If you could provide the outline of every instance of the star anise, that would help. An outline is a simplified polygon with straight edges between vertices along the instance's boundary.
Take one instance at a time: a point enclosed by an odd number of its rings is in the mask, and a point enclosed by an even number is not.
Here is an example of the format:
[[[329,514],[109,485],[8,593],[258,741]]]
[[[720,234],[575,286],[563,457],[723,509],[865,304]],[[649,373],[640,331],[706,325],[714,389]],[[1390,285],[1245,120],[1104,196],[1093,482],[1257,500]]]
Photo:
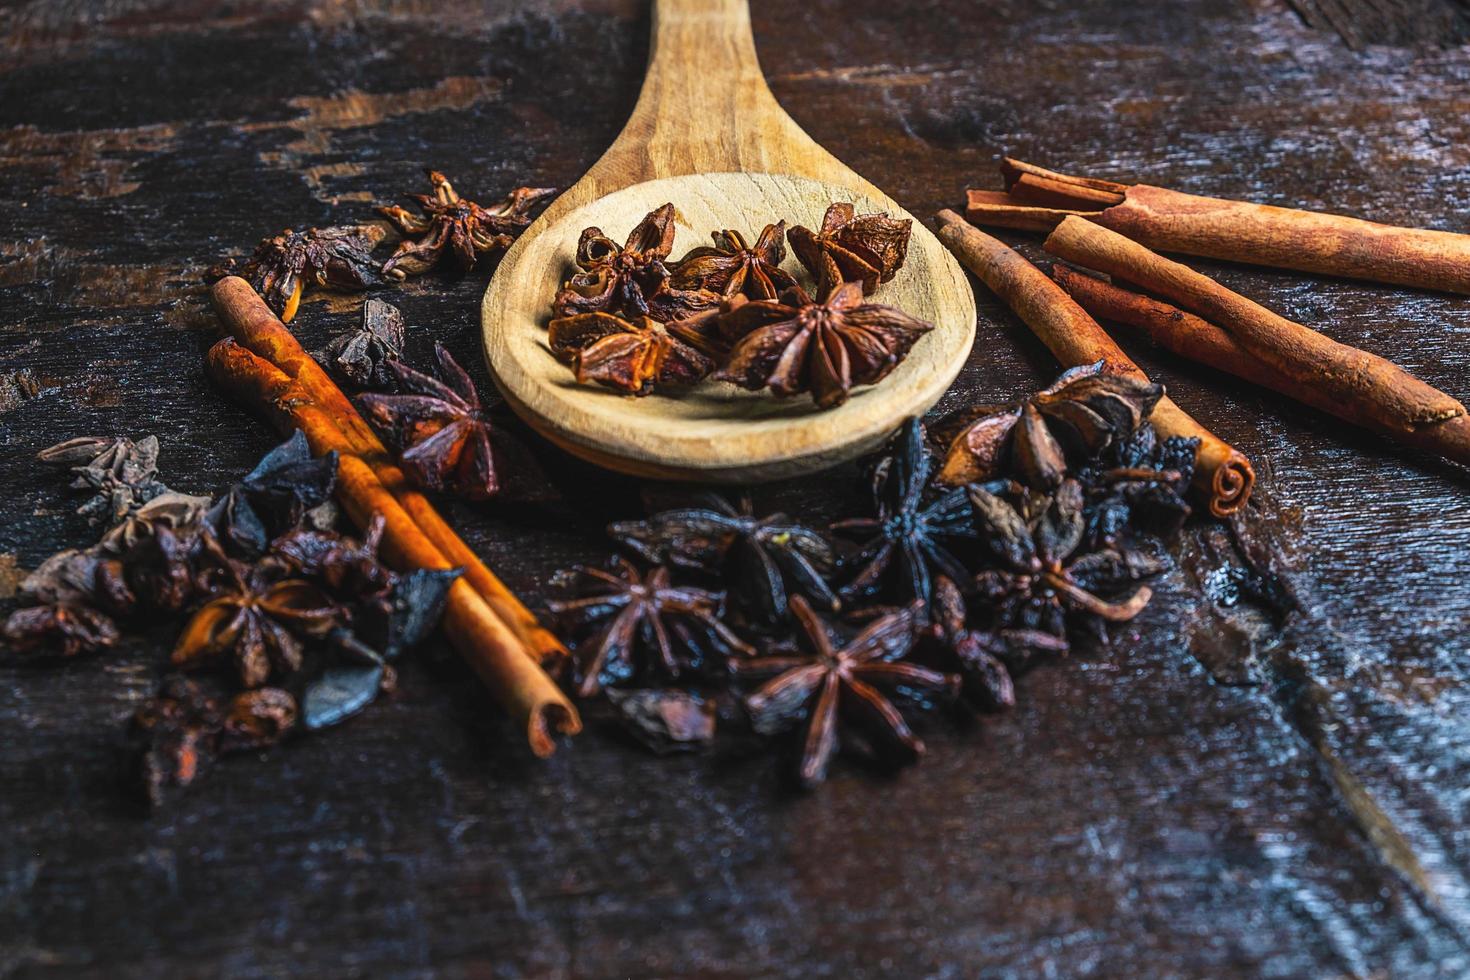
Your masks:
[[[1104,373],[1105,361],[1069,369],[1044,389],[1017,402],[998,406],[981,406],[945,420],[937,427],[948,452],[936,481],[949,486],[983,482],[998,476],[1007,462],[1019,481],[1037,490],[1051,490],[1061,483],[1068,469],[1068,453],[1076,462],[1093,458],[1115,440],[1127,438],[1147,418],[1165,391],[1161,386],[1121,375]]]
[[[389,389],[396,380],[388,368],[388,362],[401,359],[404,345],[405,327],[401,312],[394,306],[376,299],[367,299],[363,306],[361,326],[334,338],[312,356],[319,362],[359,388]]]
[[[1070,623],[1097,628],[1101,622],[1123,622],[1133,618],[1150,602],[1151,590],[1137,582],[1160,569],[1143,555],[1106,548],[1090,551],[1082,548],[1086,531],[1082,487],[1069,478],[1050,496],[1022,487],[1014,487],[1015,504],[991,488],[972,486],[967,491],[998,567],[981,571],[974,578],[977,595],[993,607],[1000,627],[1038,630],[1063,638]]]
[[[886,377],[907,355],[913,344],[933,327],[892,306],[863,303],[863,293],[858,282],[837,282],[835,266],[827,259],[818,301],[799,286],[790,287],[778,300],[757,300],[734,305],[717,320],[719,329],[731,346],[728,361],[716,376],[751,390],[769,387],[776,395],[784,397],[810,392],[818,407],[827,408],[846,403],[853,385],[874,384]]]
[[[720,621],[723,595],[700,589],[672,585],[669,569],[658,565],[645,575],[623,558],[613,558],[607,569],[579,566],[557,573],[552,582],[572,597],[547,604],[570,632],[595,631],[576,646],[573,656],[578,696],[589,697],[605,686],[618,686],[646,677],[677,678],[691,672],[706,671],[733,658],[750,654],[752,650]]]
[[[873,466],[871,488],[875,517],[844,520],[833,525],[833,530],[865,538],[858,554],[850,563],[859,569],[854,577],[841,591],[845,597],[871,596],[882,588],[885,578],[891,579],[896,596],[929,600],[933,575],[937,572],[959,581],[969,577],[963,565],[949,549],[947,542],[975,538],[970,505],[963,489],[950,490],[925,504],[924,499],[927,479],[933,465],[920,421],[915,418],[905,423],[886,454]]]
[[[419,239],[403,241],[382,268],[382,275],[397,280],[424,273],[441,264],[448,266],[454,274],[464,275],[473,269],[480,254],[508,248],[517,234],[531,222],[529,211],[539,203],[557,192],[552,188],[518,187],[497,204],[487,208],[460,196],[442,172],[425,170],[433,189],[433,195],[409,195],[418,201],[423,214],[417,215],[399,206],[382,207],[378,210],[404,234]]]
[[[851,203],[833,203],[826,211],[819,232],[814,232],[802,226],[793,227],[787,235],[797,258],[815,279],[822,279],[826,256],[835,262],[843,280],[861,283],[863,295],[871,295],[880,283],[890,281],[905,260],[912,227],[911,219],[895,219],[880,213],[857,215]]]
[[[756,731],[770,736],[806,721],[798,773],[803,786],[820,784],[839,745],[839,718],[857,729],[850,740],[899,765],[916,761],[925,748],[883,691],[898,688],[931,696],[948,697],[958,692],[960,678],[901,660],[913,644],[918,603],[892,611],[868,623],[858,635],[844,643],[801,596],[791,598],[790,609],[809,650],[799,654],[755,657],[731,663],[738,678],[772,676],[744,701]]]
[[[336,484],[337,456],[335,451],[319,457],[313,456],[303,433],[297,430],[288,440],[269,451],[245,477],[212,505],[202,520],[211,534],[234,554],[253,559],[263,553],[271,540],[300,524],[307,513],[327,502]]]
[[[363,394],[356,401],[369,421],[399,449],[404,470],[422,486],[436,490],[451,490],[471,500],[485,500],[499,491],[489,417],[471,378],[440,343],[435,343],[436,379],[397,362],[388,363],[401,394]]]
[[[156,808],[164,803],[168,789],[172,787],[184,788],[196,781],[214,761],[219,751],[219,739],[223,726],[223,713],[217,700],[194,681],[175,675],[166,679],[159,692],[142,705],[135,714],[133,724],[143,740],[142,767],[143,784],[149,800]]]
[[[104,613],[80,602],[60,601],[22,608],[11,613],[0,632],[9,651],[13,653],[32,654],[38,651],[50,651],[67,659],[85,653],[94,653],[112,647],[121,636],[113,620]]]
[[[385,235],[384,229],[376,225],[311,228],[301,232],[287,228],[276,236],[262,240],[238,272],[286,323],[294,318],[307,285],[346,291],[362,290],[381,282],[370,254]],[[213,275],[231,274],[233,262],[212,270]]]
[[[621,246],[603,234],[600,228],[590,226],[580,235],[575,260],[580,271],[565,282],[553,301],[554,317],[563,318],[586,313],[606,313],[632,318],[647,316],[662,322],[683,318],[718,305],[721,296],[704,289],[680,289],[670,285],[670,272],[665,262],[672,248],[675,233],[673,204],[667,203],[646,215]]]
[[[1088,539],[1096,544],[1114,544],[1125,527],[1131,525],[1149,533],[1167,535],[1176,532],[1191,513],[1191,508],[1184,496],[1192,480],[1199,439],[1175,437],[1159,440],[1152,425],[1146,422],[1127,438],[1116,441],[1092,463],[1077,473],[1088,495]]]
[[[49,463],[67,465],[76,476],[72,488],[92,490],[95,494],[78,508],[77,513],[88,518],[89,523],[110,526],[118,524],[145,504],[170,491],[157,477],[157,464],[160,448],[157,438],[150,435],[136,442],[127,438],[78,437],[52,446],[38,453],[38,459]]]
[[[752,619],[770,625],[785,618],[789,592],[796,591],[827,611],[836,611],[841,603],[828,582],[836,563],[834,551],[826,538],[777,512],[757,519],[749,495],[742,498],[738,509],[718,495],[708,494],[702,500],[707,506],[666,511],[645,520],[614,523],[608,527],[609,535],[652,563],[667,562],[721,576],[731,585],[732,600]]]
[[[195,613],[176,642],[171,658],[174,665],[189,668],[227,654],[232,657],[244,688],[260,687],[275,673],[286,676],[302,669],[304,653],[302,639],[322,637],[341,624],[342,612],[317,586],[300,578],[282,578],[280,566],[266,561],[250,567],[227,557],[214,543],[214,567],[209,586],[215,597]]]
[[[979,630],[970,628],[964,597],[955,582],[942,575],[935,578],[932,599],[927,609],[929,621],[923,628],[924,648],[942,652],[941,666],[959,673],[963,679],[963,691],[967,701],[985,710],[997,710],[1014,706],[1015,691],[1011,668],[1012,661],[1024,662],[1034,651],[1063,652],[1068,648],[1065,641],[1036,630]]]
[[[638,396],[646,395],[661,387],[689,386],[707,377],[714,368],[714,361],[665,329],[665,325],[647,316],[630,321],[599,311],[554,319],[549,324],[548,344],[555,355],[572,366],[577,382],[593,382]]]
[[[793,277],[779,267],[785,256],[785,221],[766,226],[752,247],[738,231],[727,230],[711,233],[715,245],[695,248],[685,255],[673,272],[672,286],[685,289],[706,289],[725,297],[742,294],[751,299],[776,299],[781,292],[796,285]]]

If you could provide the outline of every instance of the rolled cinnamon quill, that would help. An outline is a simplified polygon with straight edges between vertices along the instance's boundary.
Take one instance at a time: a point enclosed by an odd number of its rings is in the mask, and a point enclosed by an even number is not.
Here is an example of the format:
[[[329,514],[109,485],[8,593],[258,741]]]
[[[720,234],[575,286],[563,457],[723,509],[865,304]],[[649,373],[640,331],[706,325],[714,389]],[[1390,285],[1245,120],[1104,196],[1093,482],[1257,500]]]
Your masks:
[[[301,429],[315,453],[339,452],[337,496],[354,523],[365,529],[376,515],[385,518],[382,550],[387,563],[400,570],[456,568],[432,543],[365,462],[354,454],[335,417],[316,403],[306,389],[268,361],[227,338],[216,343],[206,355],[206,371],[214,383],[231,396],[265,415],[280,430]],[[526,733],[529,747],[542,758],[555,750],[552,733],[575,734],[582,727],[575,708],[548,675],[525,652],[520,641],[463,576],[451,586],[442,622],[453,646],[484,681],[489,691]]]
[[[1408,434],[1383,426],[1375,416],[1362,414],[1346,404],[1300,382],[1299,378],[1263,363],[1239,344],[1227,331],[1177,307],[1058,264],[1051,269],[1054,279],[1093,317],[1113,321],[1139,329],[1159,345],[1179,355],[1278,392],[1321,411],[1416,448],[1470,465],[1470,415],[1458,416],[1440,424],[1422,427]]]
[[[1406,435],[1466,414],[1466,409],[1455,399],[1416,378],[1385,359],[1338,342],[1279,315],[1183,265],[1166,259],[1124,236],[1079,217],[1068,217],[1045,239],[1045,250],[1076,264],[1105,273],[1160,296],[1227,332],[1244,350],[1269,367],[1291,377],[1322,396],[1339,402],[1355,417],[1373,419],[1391,433]]]
[[[566,656],[566,649],[458,536],[423,494],[414,489],[401,469],[392,461],[380,439],[338,387],[255,292],[248,282],[238,277],[224,277],[210,290],[215,307],[227,329],[242,345],[272,363],[293,380],[335,421],[350,451],[363,458],[433,544],[452,562],[464,569],[464,576],[522,641],[524,650],[543,664]]]
[[[969,190],[967,216],[975,223],[1049,232],[1070,215],[1078,215],[1157,250],[1307,272],[1470,294],[1470,235],[1386,225],[1346,216],[1200,196],[1145,184],[1128,184],[1063,174],[1009,158],[1000,165],[1007,191]]]
[[[1071,367],[1103,360],[1108,371],[1147,380],[1146,375],[1072,298],[1034,265],[1005,244],[973,227],[957,214],[947,210],[937,214],[939,239],[1028,325],[1064,366]],[[1200,439],[1195,468],[1195,488],[1216,516],[1226,516],[1240,509],[1248,500],[1256,478],[1249,459],[1194,420],[1165,395],[1157,405],[1149,419],[1161,435]]]

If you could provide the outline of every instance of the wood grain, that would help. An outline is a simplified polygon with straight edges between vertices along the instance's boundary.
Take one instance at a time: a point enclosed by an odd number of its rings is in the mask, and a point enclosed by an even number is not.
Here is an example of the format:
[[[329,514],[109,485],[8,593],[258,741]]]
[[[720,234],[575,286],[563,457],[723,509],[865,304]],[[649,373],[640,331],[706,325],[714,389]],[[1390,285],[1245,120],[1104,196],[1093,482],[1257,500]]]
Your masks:
[[[614,470],[656,478],[748,483],[805,475],[847,461],[879,444],[905,419],[925,412],[942,396],[968,357],[975,330],[974,297],[959,267],[931,233],[915,222],[905,267],[873,297],[935,325],[894,372],[836,409],[820,411],[805,397],[783,399],[710,380],[686,392],[632,398],[574,381],[571,372],[551,355],[544,330],[555,285],[572,273],[577,238],[585,227],[597,226],[619,241],[649,212],[670,201],[678,208],[675,256],[708,241],[709,232],[730,227],[754,235],[776,219],[817,228],[829,203],[849,200],[859,211],[908,216],[901,207],[808,138],[773,100],[756,59],[745,0],[656,0],[650,64],[639,101],[621,135],[590,171],[549,207],[507,254],[485,296],[482,309],[487,365],[506,400],[524,420],[559,447]],[[789,270],[800,272],[794,256],[787,256]]]

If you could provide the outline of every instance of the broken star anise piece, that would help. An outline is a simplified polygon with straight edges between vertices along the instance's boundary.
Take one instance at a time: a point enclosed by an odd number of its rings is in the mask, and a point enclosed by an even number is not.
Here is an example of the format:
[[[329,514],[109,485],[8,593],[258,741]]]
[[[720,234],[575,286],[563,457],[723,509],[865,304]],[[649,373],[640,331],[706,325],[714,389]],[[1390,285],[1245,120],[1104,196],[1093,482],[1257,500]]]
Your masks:
[[[793,227],[787,235],[797,258],[813,277],[819,280],[823,277],[825,260],[829,258],[836,264],[843,280],[861,283],[863,295],[871,295],[881,283],[891,280],[905,260],[912,227],[912,219],[895,219],[880,213],[857,215],[851,203],[833,203],[825,212],[820,231],[814,232],[802,226]]]
[[[184,788],[193,783],[214,762],[219,750],[219,739],[224,723],[224,716],[218,701],[192,680],[175,675],[166,679],[158,692],[141,706],[134,715],[133,725],[143,742],[141,765],[143,785],[149,801],[155,808],[163,804],[170,787]]]
[[[1012,707],[1015,702],[1015,689],[1011,669],[1013,660],[1023,663],[1035,652],[1066,652],[1066,642],[1043,632],[1031,630],[979,630],[970,628],[965,602],[959,587],[946,576],[937,576],[934,583],[932,600],[928,607],[929,621],[922,631],[924,648],[941,652],[940,666],[961,674],[966,701],[984,710],[991,711]]]
[[[345,291],[360,291],[380,282],[375,264],[370,254],[384,236],[385,230],[377,225],[313,228],[300,232],[287,228],[276,236],[262,240],[238,272],[286,323],[294,318],[307,285]],[[230,266],[221,266],[211,271],[220,275],[230,273]]]
[[[363,394],[356,399],[365,416],[398,449],[404,470],[422,486],[436,490],[450,490],[470,500],[485,500],[499,491],[489,417],[471,378],[440,343],[435,343],[436,379],[397,362],[389,362],[389,369],[395,377],[400,394]]]
[[[694,248],[680,260],[673,272],[671,285],[683,289],[706,289],[726,297],[741,294],[751,299],[776,299],[782,291],[797,285],[791,275],[779,267],[785,256],[785,221],[766,226],[752,247],[737,230],[725,230],[712,233],[714,245]]]
[[[426,170],[433,189],[433,195],[411,195],[419,204],[423,214],[415,214],[399,206],[382,207],[378,210],[405,235],[418,239],[402,241],[381,270],[384,276],[397,280],[422,274],[441,264],[448,266],[453,273],[464,275],[473,269],[480,254],[508,248],[517,234],[531,222],[530,209],[557,192],[552,188],[518,187],[497,204],[487,208],[460,196],[445,175],[433,170]]]
[[[43,462],[68,465],[76,477],[71,486],[76,489],[92,490],[95,494],[77,509],[77,513],[88,518],[90,524],[113,527],[153,499],[170,491],[157,477],[157,465],[160,448],[157,438],[150,435],[136,442],[127,438],[78,437],[41,450],[37,458]]]
[[[121,638],[117,626],[106,614],[80,602],[63,601],[22,608],[12,612],[0,630],[8,652],[29,654],[45,651],[66,658],[72,658],[84,653],[94,653],[112,647]]]
[[[720,295],[705,289],[678,289],[670,283],[670,271],[665,263],[674,241],[674,205],[667,203],[644,216],[621,247],[596,227],[585,228],[579,239],[574,261],[581,271],[568,278],[553,300],[553,316],[559,319],[587,313],[608,313],[628,318],[649,317],[662,322],[680,319],[719,305]]]
[[[734,305],[718,319],[718,328],[731,346],[728,360],[716,376],[752,391],[767,387],[778,396],[786,397],[808,392],[820,408],[831,408],[845,403],[854,385],[874,384],[886,377],[907,355],[913,344],[933,327],[892,306],[864,303],[862,289],[857,282],[837,282],[835,266],[827,259],[818,301],[797,285],[787,290],[776,300],[755,300]]]
[[[646,520],[614,523],[607,528],[610,536],[652,563],[667,562],[723,576],[731,587],[731,600],[751,619],[770,626],[785,618],[789,592],[799,592],[819,607],[834,613],[841,603],[828,582],[837,561],[828,539],[778,513],[756,518],[749,495],[742,498],[738,510],[722,497],[711,493],[701,500],[707,506],[664,511]]]
[[[714,362],[704,354],[667,331],[662,323],[646,316],[630,321],[605,313],[584,313],[552,320],[549,325],[548,342],[555,356],[571,365],[578,383],[593,382],[638,396],[649,394],[659,387],[689,386],[705,378],[714,369]]]
[[[970,504],[962,489],[951,490],[926,504],[923,499],[933,460],[926,445],[923,427],[916,417],[903,426],[886,453],[873,465],[871,487],[874,517],[843,520],[833,525],[835,531],[864,538],[857,556],[849,562],[859,570],[842,591],[843,597],[867,597],[878,593],[889,579],[894,593],[905,601],[915,598],[929,600],[934,572],[960,581],[968,577],[965,568],[949,548],[948,542],[976,538]]]
[[[802,785],[810,787],[821,782],[839,745],[839,719],[853,727],[854,741],[897,766],[918,760],[925,747],[884,692],[899,688],[922,695],[949,697],[958,692],[960,678],[901,660],[913,644],[918,603],[892,611],[869,622],[857,636],[844,643],[800,595],[791,599],[790,608],[809,650],[797,654],[755,657],[731,663],[738,678],[771,677],[746,698],[745,705],[758,734],[775,735],[805,721],[798,773]]]
[[[1122,622],[1134,618],[1149,602],[1152,590],[1137,582],[1161,569],[1144,555],[1104,548],[1092,552],[1082,548],[1086,532],[1082,487],[1069,478],[1051,496],[1017,486],[1015,504],[987,487],[972,486],[967,491],[998,567],[981,571],[973,578],[978,596],[993,607],[999,627],[1041,631],[1065,638],[1069,624],[1099,629],[1102,622]]]
[[[1199,442],[1197,438],[1173,437],[1160,440],[1152,425],[1146,422],[1126,439],[1117,440],[1092,463],[1078,472],[1078,478],[1086,490],[1088,498],[1088,539],[1096,544],[1114,544],[1124,529],[1131,526],[1155,535],[1168,535],[1177,532],[1192,511],[1185,497],[1192,479]]]
[[[1104,372],[1105,362],[1071,368],[1042,390],[1009,405],[979,407],[949,418],[936,427],[948,451],[936,481],[951,486],[983,482],[997,476],[1006,462],[1019,480],[1034,489],[1048,491],[1060,484],[1068,469],[1068,453],[1078,462],[1093,458],[1116,440],[1125,439],[1145,421],[1165,391],[1162,386],[1127,376]]]
[[[548,603],[550,609],[571,633],[592,632],[575,645],[573,658],[578,696],[589,698],[605,686],[625,685],[636,680],[682,677],[687,673],[707,672],[736,657],[751,654],[751,649],[721,622],[722,594],[672,584],[669,569],[656,566],[644,576],[629,561],[614,557],[606,569],[579,566],[557,573],[552,584],[568,592],[569,598]]]
[[[213,535],[233,553],[252,559],[262,554],[272,539],[299,525],[306,513],[329,500],[336,483],[337,455],[335,451],[314,458],[304,435],[299,429],[286,441],[268,452],[246,476],[210,507],[203,520]]]
[[[313,356],[318,362],[359,388],[390,389],[396,380],[387,363],[401,359],[404,345],[405,327],[401,312],[391,304],[370,298],[363,304],[361,327],[335,337]]]
[[[250,567],[227,557],[211,542],[215,567],[209,581],[214,597],[194,614],[176,642],[171,658],[173,665],[187,669],[227,654],[232,656],[242,685],[248,689],[263,686],[273,673],[287,676],[301,669],[303,662],[303,638],[321,638],[341,624],[342,610],[314,584],[300,578],[281,578],[281,566],[267,561]]]

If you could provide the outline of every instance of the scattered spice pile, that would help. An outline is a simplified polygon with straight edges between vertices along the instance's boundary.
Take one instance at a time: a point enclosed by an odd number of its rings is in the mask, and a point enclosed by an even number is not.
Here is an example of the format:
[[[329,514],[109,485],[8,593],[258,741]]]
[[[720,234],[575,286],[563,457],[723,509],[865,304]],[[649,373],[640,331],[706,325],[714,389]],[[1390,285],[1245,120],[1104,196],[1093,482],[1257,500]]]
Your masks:
[[[912,222],[879,214],[857,215],[850,203],[829,206],[819,232],[798,226],[787,231],[783,220],[766,226],[752,246],[734,229],[712,232],[714,245],[695,248],[674,264],[667,261],[674,244],[674,207],[670,202],[647,214],[620,246],[594,226],[583,231],[576,252],[577,271],[553,298],[548,341],[553,354],[570,365],[580,383],[595,383],[636,396],[685,387],[710,378],[787,397],[808,393],[819,407],[830,408],[846,403],[854,386],[876,384],[904,360],[915,341],[933,327],[891,306],[863,301],[898,272],[906,256]],[[800,263],[814,280],[813,294],[780,266],[786,254],[783,238],[788,238]]]
[[[71,467],[76,487],[94,492],[79,510],[106,530],[95,546],[56,553],[22,581],[19,593],[31,604],[12,613],[3,627],[3,637],[16,655],[74,657],[111,648],[121,640],[120,622],[144,628],[166,618],[185,623],[169,658],[173,669],[195,673],[218,664],[202,681],[174,675],[137,714],[145,788],[155,804],[172,788],[189,785],[222,753],[267,746],[297,732],[325,728],[352,716],[395,683],[391,663],[433,629],[457,572],[393,573],[376,556],[381,522],[359,540],[335,530],[337,511],[330,499],[337,480],[337,455],[313,457],[299,432],[265,456],[251,472],[217,499],[174,493],[157,480],[157,439],[73,439],[41,452],[42,460]]]
[[[819,784],[840,747],[895,766],[916,761],[924,749],[909,719],[940,706],[991,712],[1015,703],[1013,677],[1043,656],[1065,654],[1075,642],[1108,643],[1107,625],[1133,619],[1152,597],[1144,581],[1164,568],[1159,539],[1176,532],[1191,510],[1183,495],[1191,483],[1197,440],[1157,437],[1147,418],[1163,392],[1159,386],[1103,373],[1101,363],[1067,372],[1050,387],[1019,402],[945,420],[936,428],[938,454],[917,419],[909,421],[886,449],[863,465],[871,502],[868,512],[819,531],[781,514],[757,517],[747,499],[737,507],[718,497],[607,529],[623,551],[601,567],[575,567],[558,574],[551,610],[574,644],[568,681],[582,698],[605,692],[632,733],[658,751],[695,747],[714,738],[720,704],[741,706],[747,728],[791,749],[800,784]]]

